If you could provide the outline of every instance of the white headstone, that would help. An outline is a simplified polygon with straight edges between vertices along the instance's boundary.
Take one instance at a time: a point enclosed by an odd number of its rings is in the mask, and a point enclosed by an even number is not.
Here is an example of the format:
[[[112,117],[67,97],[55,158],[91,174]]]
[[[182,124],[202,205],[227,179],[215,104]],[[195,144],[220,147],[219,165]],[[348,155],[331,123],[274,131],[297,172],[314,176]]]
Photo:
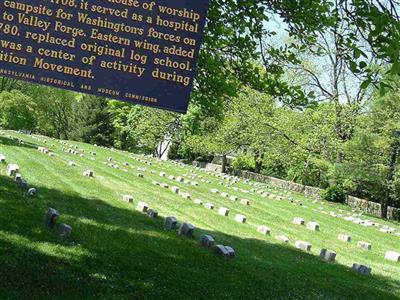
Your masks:
[[[208,204],[205,204],[205,207],[208,209],[213,210],[214,209],[214,205],[210,203],[206,203]]]
[[[237,201],[238,199],[238,197],[236,196],[231,196],[228,198],[232,201]]]
[[[279,241],[281,241],[285,243],[289,243],[289,238],[283,235],[280,235],[276,237]]]
[[[292,222],[293,224],[300,225],[304,225],[305,222],[304,219],[303,219],[299,217],[295,217]]]
[[[198,199],[196,199],[195,198],[194,203],[198,205],[202,205],[203,204],[202,200]]]
[[[124,195],[123,197],[123,201],[130,203],[133,203],[134,198],[132,197],[134,196],[128,195]]]
[[[85,170],[87,171],[84,171],[83,175],[86,177],[93,177],[94,176],[94,172],[90,170]]]
[[[396,262],[400,262],[400,254],[399,252],[391,251],[387,251],[385,254],[385,259]]]
[[[243,224],[246,223],[247,219],[244,215],[238,214],[235,216],[235,221]]]
[[[257,227],[257,231],[262,234],[267,235],[269,235],[271,233],[271,229],[268,227],[264,225],[261,225]]]
[[[309,222],[306,224],[306,228],[307,228],[314,231],[319,231],[320,229],[320,227],[318,223],[314,222]]]
[[[149,207],[147,203],[140,201],[137,206],[137,210],[141,212],[146,213]]]
[[[296,240],[295,245],[296,248],[306,252],[309,252],[311,249],[312,245],[310,243],[303,241],[297,241]]]
[[[336,252],[331,250],[325,249],[321,249],[320,256],[320,258],[328,262],[334,262],[336,257]]]
[[[229,211],[229,209],[224,207],[220,207],[218,211],[218,214],[224,216],[228,216],[229,214],[230,209]]]
[[[172,192],[176,193],[177,194],[178,194],[180,190],[179,191],[179,187],[173,186],[171,188]]]
[[[246,205],[250,205],[250,201],[247,199],[241,199],[240,202],[241,204]]]
[[[364,241],[360,241],[357,243],[357,247],[363,249],[367,250],[371,250],[371,244]]]
[[[342,241],[347,242],[351,242],[351,237],[349,235],[345,234],[339,234],[338,237],[339,240]]]

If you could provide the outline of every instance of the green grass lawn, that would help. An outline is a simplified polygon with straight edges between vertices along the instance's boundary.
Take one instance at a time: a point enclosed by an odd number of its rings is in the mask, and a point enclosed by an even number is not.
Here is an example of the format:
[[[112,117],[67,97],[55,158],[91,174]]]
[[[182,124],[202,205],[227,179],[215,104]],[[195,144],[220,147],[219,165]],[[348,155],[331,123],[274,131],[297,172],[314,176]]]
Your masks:
[[[18,163],[22,176],[40,192],[35,199],[27,199],[12,179],[6,175],[6,164],[0,165],[0,299],[400,299],[400,264],[384,260],[385,251],[390,250],[400,252],[400,236],[382,233],[375,227],[365,227],[324,213],[334,212],[345,216],[352,210],[347,206],[323,202],[315,203],[299,194],[291,195],[296,200],[301,200],[304,206],[298,206],[287,200],[274,200],[262,197],[255,192],[245,193],[220,184],[221,178],[189,166],[179,166],[171,162],[166,162],[79,143],[72,143],[85,151],[82,157],[63,152],[61,143],[56,140],[38,141],[29,136],[9,131],[0,131],[0,153],[5,155],[8,163]],[[43,227],[44,215],[50,206],[61,212],[58,222],[70,224],[73,228],[71,239],[63,242],[56,232]],[[199,247],[198,239],[202,233],[212,234],[218,244],[231,245],[236,251],[237,257],[231,261],[217,257],[210,250]],[[192,223],[195,227],[195,238],[189,239],[163,229],[163,217],[176,216],[178,221]],[[160,218],[153,219],[136,211],[137,201],[144,201],[159,212]],[[321,227],[319,233],[291,223],[293,217],[301,217],[307,221],[317,221]],[[165,182],[191,194],[192,200],[184,199],[170,190],[154,185],[152,181]],[[250,200],[252,205],[246,206],[210,192],[212,188]],[[198,186],[168,180],[169,175],[189,177],[192,171],[203,177],[190,180],[199,182]],[[321,247],[337,251],[336,263],[324,263],[318,256]],[[353,263],[361,263],[372,267],[372,276],[362,276],[350,270]],[[294,248],[295,240],[303,240],[313,244],[309,255]],[[209,210],[192,202],[196,198],[215,205],[215,210]],[[363,216],[382,225],[389,225],[400,231],[400,224]],[[361,240],[372,243],[372,251],[358,249],[356,243]],[[264,236],[257,232],[257,225],[265,225],[271,228],[271,235]],[[109,156],[119,163],[120,169],[114,169],[104,164]],[[244,214],[248,219],[245,225],[233,221],[236,213]],[[341,232],[352,236],[351,243],[341,242],[336,238]],[[56,154],[52,157],[38,151],[36,146],[45,146]],[[219,216],[217,212],[221,205],[231,210],[228,217]],[[124,194],[134,195],[133,205],[122,201]],[[280,243],[276,235],[287,235],[290,240],[289,244]],[[95,172],[94,178],[86,178],[81,174],[89,168]],[[248,190],[255,188],[241,181],[235,187]],[[97,153],[95,161],[91,160],[90,150]],[[68,161],[74,161],[78,166],[68,167]],[[161,170],[167,173],[166,177],[159,177]],[[15,138],[21,138],[25,143],[19,144]],[[261,185],[257,188],[266,190],[270,187]],[[143,173],[145,178],[138,178],[137,173]],[[144,160],[151,161],[152,165],[144,164]],[[128,162],[130,167],[123,166],[122,162]],[[138,171],[139,166],[147,171]]]

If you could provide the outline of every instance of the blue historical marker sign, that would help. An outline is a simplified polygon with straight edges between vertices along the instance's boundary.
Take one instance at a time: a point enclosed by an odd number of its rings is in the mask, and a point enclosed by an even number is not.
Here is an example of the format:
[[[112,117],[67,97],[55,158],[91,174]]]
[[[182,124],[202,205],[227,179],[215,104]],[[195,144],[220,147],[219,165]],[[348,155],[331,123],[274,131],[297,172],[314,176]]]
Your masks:
[[[202,38],[209,0],[71,0],[2,0],[0,4],[0,75],[52,86],[179,112],[186,112],[193,83],[198,54]]]

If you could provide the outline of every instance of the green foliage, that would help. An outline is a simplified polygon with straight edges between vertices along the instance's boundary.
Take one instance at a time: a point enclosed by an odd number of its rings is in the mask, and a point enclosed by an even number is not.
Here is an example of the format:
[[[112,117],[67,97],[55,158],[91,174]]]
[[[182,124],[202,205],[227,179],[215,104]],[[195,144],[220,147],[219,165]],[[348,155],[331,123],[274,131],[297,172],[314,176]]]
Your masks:
[[[255,163],[254,158],[248,155],[240,155],[234,159],[231,166],[233,172],[236,174],[240,173],[240,171],[244,170],[253,171],[255,167]]]
[[[31,98],[16,90],[12,90],[11,92],[4,91],[0,93],[0,126],[1,126],[7,129],[12,129],[16,130],[21,129],[31,130],[35,128],[36,125],[37,107],[35,103]]]
[[[74,112],[69,118],[70,129],[69,132],[69,137],[74,140],[105,146],[109,146],[113,145],[112,137],[113,129],[111,120],[111,116],[108,110],[108,105],[105,98],[89,95],[83,95],[79,100],[72,103],[72,111]]]
[[[345,192],[341,186],[331,186],[333,187],[328,187],[321,195],[324,200],[337,203],[345,203],[346,197],[346,196]]]

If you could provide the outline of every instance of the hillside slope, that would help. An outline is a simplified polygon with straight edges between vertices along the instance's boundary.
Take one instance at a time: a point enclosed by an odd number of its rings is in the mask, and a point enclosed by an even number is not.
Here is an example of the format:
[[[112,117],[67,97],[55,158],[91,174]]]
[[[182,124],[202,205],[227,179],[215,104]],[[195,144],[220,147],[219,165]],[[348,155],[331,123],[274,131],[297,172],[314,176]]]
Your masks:
[[[6,164],[0,164],[0,299],[400,299],[400,264],[383,259],[387,250],[400,251],[400,235],[382,233],[376,226],[367,227],[342,219],[353,214],[349,207],[325,202],[316,203],[297,194],[292,193],[294,204],[289,201],[285,192],[260,184],[242,182],[233,183],[195,168],[75,142],[65,142],[8,131],[0,131],[0,153],[6,156]],[[61,212],[58,222],[70,224],[73,229],[71,238],[65,241],[58,237],[57,232],[43,227],[43,219],[49,206]],[[202,233],[212,234],[218,244],[230,245],[236,250],[236,259],[228,260],[215,256],[212,251],[199,246],[198,239]],[[39,191],[37,197],[32,199],[25,197],[12,178],[6,175],[7,163],[18,163],[23,178]],[[181,222],[188,222],[196,226],[194,239],[178,236],[176,232],[163,230],[163,217],[174,216]],[[160,213],[156,220],[135,210],[138,201],[144,201]],[[303,226],[291,224],[294,216],[319,223],[321,231],[312,231]],[[318,258],[321,247],[337,251],[337,263],[327,263]],[[363,276],[351,270],[352,263],[361,263],[372,267],[372,276]],[[248,206],[213,193],[212,188],[251,202]],[[313,244],[310,253],[301,252],[294,247],[295,240],[302,240]],[[364,216],[361,218],[393,227],[400,233],[400,224]],[[283,200],[265,198],[256,192],[260,190],[283,196]],[[192,182],[198,182],[198,186],[169,179],[170,175],[181,176]],[[191,195],[191,201],[171,191],[172,185]],[[365,241],[373,244],[370,251],[357,248],[357,241]],[[267,225],[272,233],[265,236],[257,232],[258,225]],[[341,232],[352,236],[351,243],[340,242],[337,237]],[[215,205],[214,211],[195,204],[194,199]],[[243,225],[233,220],[237,213],[247,216],[247,223]],[[231,210],[227,218],[217,213],[222,205]],[[55,156],[50,156],[37,150],[38,145],[48,148]],[[277,235],[286,235],[290,240],[288,245],[275,239]],[[122,197],[127,194],[134,196],[133,203],[122,202]],[[94,171],[94,178],[83,177],[82,173],[89,169]],[[82,157],[65,152],[61,148],[78,150]],[[169,184],[169,189],[155,185],[154,181]],[[109,156],[118,168],[110,167]],[[160,177],[159,172],[165,172],[167,177]],[[76,162],[76,166],[68,166],[70,161]],[[301,201],[301,207],[295,200]]]

